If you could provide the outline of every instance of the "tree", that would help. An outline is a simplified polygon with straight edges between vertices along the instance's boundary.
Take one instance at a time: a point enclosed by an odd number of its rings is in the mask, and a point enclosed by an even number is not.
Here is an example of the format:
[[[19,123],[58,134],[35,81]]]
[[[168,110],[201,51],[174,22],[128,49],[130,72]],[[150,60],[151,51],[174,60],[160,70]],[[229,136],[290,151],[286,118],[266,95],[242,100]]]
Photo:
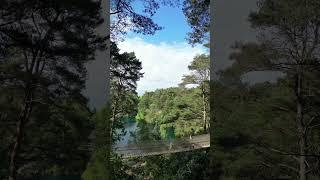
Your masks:
[[[307,106],[308,99],[304,93],[306,88],[304,84],[307,79],[306,73],[314,71],[317,67],[319,62],[319,54],[317,53],[319,50],[319,35],[320,22],[318,9],[320,5],[318,1],[286,1],[288,0],[278,1],[267,0],[260,2],[259,11],[251,15],[251,22],[255,28],[265,27],[273,38],[277,38],[279,40],[269,39],[263,43],[268,45],[268,49],[276,53],[278,57],[270,59],[269,60],[273,68],[279,69],[284,72],[290,77],[292,84],[290,85],[295,94],[296,108],[296,115],[295,119],[299,140],[299,176],[300,180],[304,180],[307,179],[307,157],[308,152],[307,141],[309,125],[313,119],[318,117],[312,115],[308,118],[307,114],[310,107]]]
[[[128,119],[134,119],[137,112],[138,98],[136,90],[137,86],[137,80],[138,82],[142,76],[143,78],[143,73],[141,73],[142,65],[133,52],[129,53],[125,52],[120,54],[116,44],[112,42],[111,47],[112,56],[111,59],[111,80],[112,110],[112,115],[111,119],[113,123],[112,124],[114,143],[119,138],[116,133],[116,129],[121,129]]]
[[[188,33],[188,37],[189,43],[193,44],[200,43],[208,43],[209,39],[210,25],[210,0],[185,0],[183,3],[183,11],[187,19],[188,24],[189,24],[193,31]]]
[[[112,120],[114,124],[112,126],[114,130],[121,127],[121,123],[123,123],[124,119],[129,118],[133,119],[137,111],[138,99],[136,91],[137,86],[137,82],[143,77],[143,73],[140,72],[142,68],[141,62],[136,58],[133,52],[129,53],[125,52],[125,53],[120,54],[118,49],[115,43],[111,43],[111,55],[112,53],[111,62],[111,83],[112,105]]]
[[[121,160],[107,145],[117,142],[121,136],[115,131],[118,129],[122,129],[125,122],[128,119],[134,118],[137,111],[138,99],[136,91],[137,81],[144,75],[141,72],[141,62],[135,57],[134,53],[119,53],[119,49],[113,41],[111,44],[111,91],[112,99],[111,108],[106,107],[101,111],[96,113],[93,119],[96,128],[95,131],[95,138],[93,154],[85,172],[82,174],[83,178],[87,180],[96,178],[101,179],[118,179],[127,175],[125,172],[115,168],[125,169],[126,165]],[[111,136],[106,135],[110,132]],[[106,158],[106,155],[110,155],[111,156]],[[107,128],[111,131],[106,131]],[[110,139],[105,137],[111,137]]]
[[[318,74],[319,54],[319,14],[318,9],[320,5],[318,1],[295,1],[283,0],[279,1],[269,0],[261,0],[259,3],[259,10],[250,15],[250,22],[260,33],[259,43],[236,44],[236,47],[239,51],[230,57],[236,62],[232,65],[238,76],[254,71],[278,71],[284,74],[285,81],[282,82],[286,90],[287,94],[281,98],[270,100],[266,107],[270,111],[272,106],[273,113],[281,112],[278,117],[271,116],[272,120],[277,121],[279,120],[277,128],[282,125],[286,124],[286,131],[294,129],[287,138],[291,137],[290,142],[298,144],[293,149],[291,145],[280,146],[282,144],[272,145],[272,141],[268,141],[269,146],[263,145],[267,150],[263,153],[277,153],[283,156],[294,157],[295,161],[286,161],[287,173],[291,175],[297,175],[299,179],[304,180],[316,173],[317,162],[319,151],[314,148],[318,141],[313,138],[318,131],[314,128],[319,124],[317,112],[318,107],[317,102],[319,101],[306,93],[311,81],[316,88],[315,76]],[[296,169],[295,162],[298,162]]]
[[[18,168],[17,163],[21,157],[21,149],[26,137],[30,136],[36,121],[43,123],[36,118],[35,113],[44,106],[48,108],[65,108],[64,104],[68,99],[85,98],[80,94],[84,86],[86,72],[83,64],[93,58],[94,53],[98,48],[102,48],[104,37],[99,37],[94,34],[94,29],[101,23],[101,19],[99,15],[99,3],[90,1],[28,1],[13,1],[9,0],[3,2],[0,11],[1,16],[0,25],[1,70],[1,86],[2,90],[10,94],[11,101],[18,105],[14,112],[10,112],[15,115],[6,120],[16,124],[14,134],[11,140],[9,171],[9,179],[16,179],[18,170],[23,164]],[[13,90],[16,94],[10,93]]]
[[[148,34],[153,34],[157,31],[164,28],[155,23],[152,19],[156,12],[160,7],[160,5],[171,6],[178,6],[182,2],[183,4],[182,9],[187,19],[188,23],[192,29],[192,32],[188,33],[188,39],[191,44],[202,43],[208,43],[209,39],[210,17],[210,10],[209,8],[210,4],[209,0],[166,0],[143,0],[141,5],[142,9],[141,12],[137,12],[133,7],[133,1],[117,0],[112,0],[110,3],[111,9],[110,7],[111,23],[110,27],[111,33],[111,39],[115,40],[117,39],[121,39],[121,36],[126,34],[127,32],[132,31],[137,33]]]
[[[170,87],[172,88],[158,89],[152,92],[147,92],[140,98],[137,117],[138,127],[134,135],[135,139],[135,143],[146,143],[146,141],[186,137],[194,130],[195,135],[203,133],[202,112],[202,98],[198,95],[202,92],[200,88],[194,88]],[[143,157],[130,160],[130,164],[136,164],[129,169],[134,178],[139,179],[196,179],[205,179],[207,177],[206,172],[208,163],[207,152],[202,150],[189,152],[157,156]]]
[[[148,34],[153,34],[157,31],[162,29],[163,27],[160,26],[153,21],[152,18],[161,5],[165,5],[174,6],[178,4],[179,0],[145,0],[141,1],[142,3],[142,8],[141,12],[137,12],[133,7],[133,1],[119,0],[110,0],[110,9],[111,21],[110,25],[111,35],[111,39],[115,40],[121,38],[121,36],[126,34],[127,32],[132,31],[137,33],[141,33],[145,35]]]
[[[185,75],[182,80],[181,86],[184,86],[188,84],[195,84],[199,86],[200,86],[201,90],[202,101],[203,113],[203,121],[204,131],[206,131],[208,126],[207,113],[208,115],[208,96],[209,92],[208,87],[210,72],[210,63],[209,56],[203,54],[195,57],[191,64],[191,65],[188,66],[189,70],[192,71],[192,75]]]

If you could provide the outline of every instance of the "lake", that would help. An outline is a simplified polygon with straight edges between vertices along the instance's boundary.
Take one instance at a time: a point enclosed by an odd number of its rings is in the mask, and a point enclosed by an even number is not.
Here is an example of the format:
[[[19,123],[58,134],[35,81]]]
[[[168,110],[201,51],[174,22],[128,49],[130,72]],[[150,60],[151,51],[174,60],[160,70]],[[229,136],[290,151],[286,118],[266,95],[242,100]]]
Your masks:
[[[124,125],[126,133],[125,136],[122,136],[120,141],[117,142],[116,145],[126,145],[130,142],[128,141],[132,141],[133,139],[132,135],[131,137],[131,132],[134,133],[137,128],[137,122],[129,122]],[[116,131],[119,133],[121,133],[121,130]]]

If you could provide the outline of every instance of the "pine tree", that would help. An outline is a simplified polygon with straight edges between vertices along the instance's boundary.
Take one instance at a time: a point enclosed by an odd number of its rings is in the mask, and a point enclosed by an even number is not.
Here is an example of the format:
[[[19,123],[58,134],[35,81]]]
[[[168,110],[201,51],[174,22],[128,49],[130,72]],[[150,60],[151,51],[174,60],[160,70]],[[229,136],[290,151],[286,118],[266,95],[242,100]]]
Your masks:
[[[24,148],[27,137],[31,135],[35,127],[42,126],[44,122],[36,117],[36,113],[43,107],[50,109],[54,108],[63,109],[69,106],[69,100],[82,99],[86,99],[80,94],[84,86],[86,72],[84,64],[93,58],[94,53],[99,47],[103,49],[103,43],[104,37],[95,36],[94,29],[102,22],[98,11],[100,10],[99,3],[90,1],[39,1],[33,0],[13,1],[10,0],[2,2],[0,10],[1,17],[0,30],[1,70],[2,90],[10,94],[10,101],[17,104],[17,108],[13,112],[9,112],[15,114],[5,121],[11,121],[12,124],[16,123],[10,143],[9,173],[9,179],[14,179],[18,178],[16,171],[23,167],[23,163],[18,165],[17,162],[21,162],[22,148]],[[55,113],[50,110],[49,113]]]

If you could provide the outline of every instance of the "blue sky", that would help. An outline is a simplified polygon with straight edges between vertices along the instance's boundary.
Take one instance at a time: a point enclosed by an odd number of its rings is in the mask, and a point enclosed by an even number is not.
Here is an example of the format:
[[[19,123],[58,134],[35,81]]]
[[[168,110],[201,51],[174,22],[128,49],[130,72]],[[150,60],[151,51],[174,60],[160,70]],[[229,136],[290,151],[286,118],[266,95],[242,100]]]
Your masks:
[[[136,56],[142,63],[142,72],[144,72],[144,76],[138,83],[137,91],[140,96],[147,91],[153,91],[156,89],[177,86],[180,82],[183,75],[188,73],[188,69],[187,67],[191,62],[194,56],[205,52],[205,48],[201,45],[193,47],[189,44],[187,42],[186,38],[190,28],[180,7],[167,7],[161,6],[158,10],[153,19],[157,24],[165,28],[159,31],[158,31],[153,35],[143,35],[129,32],[124,39],[124,41],[118,44],[121,52],[135,52]],[[135,9],[139,9],[137,4]]]
[[[185,17],[181,9],[181,5],[180,7],[175,7],[161,6],[153,17],[154,22],[163,27],[165,28],[163,30],[157,31],[155,35],[144,35],[133,33],[129,33],[127,37],[129,38],[132,37],[139,37],[151,43],[156,43],[165,41],[168,42],[175,42],[173,41],[181,42],[185,41],[186,35],[186,33],[190,31],[191,29],[189,25],[188,25]],[[138,5],[136,5],[135,9],[140,9]]]

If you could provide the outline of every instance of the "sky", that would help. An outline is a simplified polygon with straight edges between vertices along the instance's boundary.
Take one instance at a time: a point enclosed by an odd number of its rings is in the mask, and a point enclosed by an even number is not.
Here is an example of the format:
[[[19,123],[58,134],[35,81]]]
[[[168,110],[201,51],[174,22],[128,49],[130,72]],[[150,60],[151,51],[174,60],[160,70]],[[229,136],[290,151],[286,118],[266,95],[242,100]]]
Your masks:
[[[163,30],[159,31],[153,36],[145,36],[138,34],[129,33],[123,42],[119,43],[118,45],[122,52],[125,51],[130,52],[134,51],[142,63],[144,76],[138,83],[138,88],[137,90],[140,96],[146,91],[152,91],[158,88],[165,88],[175,86],[180,82],[182,75],[188,73],[187,67],[190,63],[195,55],[208,50],[200,46],[192,48],[185,39],[190,29],[180,8],[161,7],[153,19],[160,25],[165,27]],[[250,12],[256,9],[256,0],[249,0],[245,1],[216,1],[215,16],[214,33],[210,43],[215,44],[214,57],[215,61],[211,61],[213,67],[217,70],[223,69],[231,64],[229,58],[230,53],[233,51],[231,47],[235,41],[256,41],[256,35],[247,19]],[[88,79],[86,82],[86,94],[90,100],[90,104],[98,109],[105,106],[108,96],[105,95],[105,83],[100,83],[106,81],[105,72],[106,63],[105,58],[108,54],[98,53],[97,60],[91,62],[87,65],[88,71]],[[248,80],[256,82],[278,78],[274,73],[262,74],[253,73],[253,76],[247,78]],[[102,24],[100,31],[104,34],[104,27]],[[214,71],[211,71],[213,78],[214,76]]]
[[[198,54],[205,53],[206,49],[200,45],[193,47],[189,44],[188,44],[186,39],[187,35],[191,30],[181,9],[181,7],[163,7],[162,5],[153,18],[154,22],[165,28],[159,31],[158,31],[153,35],[143,35],[129,32],[124,39],[124,41],[117,43],[121,53],[122,52],[135,52],[136,57],[142,62],[144,77],[138,82],[137,91],[140,96],[146,91],[150,92],[160,88],[165,88],[177,86],[181,81],[183,75],[188,73],[188,66],[192,61],[194,56]]]

